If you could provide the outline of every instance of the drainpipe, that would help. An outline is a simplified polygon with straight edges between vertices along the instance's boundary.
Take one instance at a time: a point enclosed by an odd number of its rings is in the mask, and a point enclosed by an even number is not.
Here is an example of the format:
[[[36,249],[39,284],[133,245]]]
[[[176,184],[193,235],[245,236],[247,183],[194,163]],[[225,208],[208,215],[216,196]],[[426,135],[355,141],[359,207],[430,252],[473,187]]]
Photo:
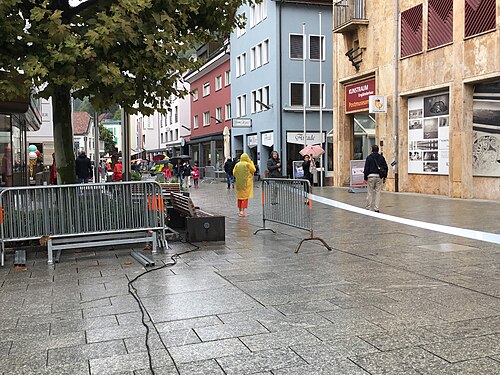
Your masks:
[[[395,42],[394,49],[394,93],[393,116],[393,125],[394,147],[394,160],[396,163],[394,167],[395,185],[395,191],[398,192],[399,190],[398,171],[398,167],[399,143],[398,131],[399,115],[399,94],[398,90],[399,86],[399,0],[395,0],[394,23],[394,38]]]
[[[282,17],[282,1],[276,2],[279,6],[279,17],[278,22],[279,22],[278,42],[279,46],[278,50],[279,56],[279,81],[278,85],[279,89],[279,104],[278,108],[279,112],[279,151],[282,160],[286,160],[283,154],[283,96],[282,79],[283,75],[282,70]],[[285,163],[285,168],[287,168],[287,163]],[[289,172],[287,169],[286,173],[288,174]]]

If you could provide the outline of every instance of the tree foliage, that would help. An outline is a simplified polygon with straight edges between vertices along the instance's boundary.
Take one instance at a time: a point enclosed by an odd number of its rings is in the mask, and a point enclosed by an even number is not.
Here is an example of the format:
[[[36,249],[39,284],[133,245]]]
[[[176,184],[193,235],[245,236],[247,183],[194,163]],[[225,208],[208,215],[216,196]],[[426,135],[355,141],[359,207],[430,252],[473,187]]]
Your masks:
[[[104,153],[106,153],[110,155],[114,151],[115,145],[113,133],[108,129],[104,127],[102,123],[99,123],[99,139],[103,141],[104,143]]]
[[[89,0],[81,2],[76,6],[71,6],[69,0],[1,0],[0,5],[0,51],[0,67],[9,72],[10,77],[2,82],[15,97],[21,89],[10,81],[19,71],[24,72],[25,84],[30,87],[34,84],[40,89],[40,95],[46,98],[62,87],[70,87],[73,96],[82,99],[88,95],[94,108],[101,111],[117,103],[130,111],[136,110],[149,114],[153,108],[162,108],[171,94],[178,94],[173,83],[187,70],[195,67],[187,52],[195,46],[213,39],[226,37],[235,23],[235,10],[246,0],[179,0]]]
[[[0,88],[9,100],[25,93],[27,88],[37,87],[39,96],[46,98],[52,97],[54,116],[54,136],[58,174],[64,184],[74,182],[74,157],[72,149],[71,111],[70,96],[81,99],[88,96],[92,107],[100,112],[116,103],[131,113],[139,111],[149,115],[156,109],[162,110],[167,107],[170,95],[183,96],[186,92],[179,91],[174,84],[186,70],[195,68],[200,62],[193,62],[189,57],[189,50],[203,43],[227,37],[233,26],[241,22],[235,15],[237,8],[248,0],[85,0],[76,3],[69,0],[0,0],[0,68],[7,72],[0,77]],[[23,73],[24,87],[18,83],[18,74]]]

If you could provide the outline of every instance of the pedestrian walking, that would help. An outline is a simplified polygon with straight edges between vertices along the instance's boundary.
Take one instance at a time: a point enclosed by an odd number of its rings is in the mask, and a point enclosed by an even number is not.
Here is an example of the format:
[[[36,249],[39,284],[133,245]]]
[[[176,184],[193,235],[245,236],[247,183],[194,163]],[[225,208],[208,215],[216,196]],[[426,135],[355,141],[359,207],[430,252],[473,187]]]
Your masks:
[[[227,185],[227,189],[234,188],[234,178],[233,171],[235,164],[233,160],[229,157],[228,157],[224,165],[224,170],[226,174]]]
[[[309,155],[305,155],[304,158],[304,160],[302,164],[303,174],[304,172],[304,176],[303,178],[309,181],[312,187],[313,183],[313,176],[311,172],[312,165],[311,158]]]
[[[178,179],[179,184],[182,185],[183,183],[184,174],[183,169],[183,165],[182,160],[179,159],[175,168],[175,174]]]
[[[88,183],[89,179],[90,176],[91,178],[92,172],[92,167],[90,159],[87,157],[85,151],[82,151],[78,157],[76,159],[75,163],[76,169],[77,183]]]
[[[113,171],[112,179],[115,183],[116,182],[122,181],[122,177],[123,169],[122,162],[119,158],[118,160],[115,164]]]
[[[281,162],[279,158],[279,155],[277,151],[272,151],[270,159],[267,161],[268,177],[271,178],[277,178],[282,177],[282,173]]]
[[[48,183],[50,185],[56,185],[57,183],[57,168],[56,164],[55,153],[52,153],[52,164],[49,169],[50,173],[50,177]]]
[[[388,168],[385,158],[379,153],[379,147],[376,145],[372,145],[372,153],[366,158],[364,170],[364,179],[367,183],[368,192],[367,196],[366,209],[376,211],[374,212],[379,212],[380,198],[382,188],[387,176]]]
[[[188,160],[186,160],[183,166],[183,167],[184,186],[186,189],[191,187],[191,173],[193,170],[192,166],[190,165],[190,161]]]
[[[248,199],[253,197],[253,176],[256,170],[255,166],[246,153],[243,153],[240,158],[240,160],[235,166],[233,170],[233,174],[235,178],[236,192],[236,196],[238,201],[239,217],[245,217],[250,215],[245,211],[248,207]]]
[[[191,172],[192,178],[193,176],[194,187],[197,188],[199,187],[199,179],[200,173],[198,168],[195,164],[193,167],[193,171]]]

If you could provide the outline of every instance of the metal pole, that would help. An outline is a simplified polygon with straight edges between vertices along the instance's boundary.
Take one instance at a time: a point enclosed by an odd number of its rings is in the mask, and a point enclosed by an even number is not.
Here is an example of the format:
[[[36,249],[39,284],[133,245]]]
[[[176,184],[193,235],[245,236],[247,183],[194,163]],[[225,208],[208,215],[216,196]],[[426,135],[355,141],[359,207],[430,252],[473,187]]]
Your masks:
[[[305,23],[302,24],[303,46],[303,138],[304,146],[305,148],[307,144],[306,141],[306,40],[305,27]]]
[[[322,73],[322,58],[323,60],[322,51],[323,46],[322,21],[322,15],[319,11],[319,24],[320,46],[319,50],[320,52],[319,59],[320,57],[319,66],[319,81],[320,95],[319,94],[320,101],[319,118],[319,122],[320,138],[321,146],[324,150],[323,135],[323,96]],[[320,156],[320,187],[323,187],[323,155]]]
[[[122,109],[122,171],[123,169],[122,175],[123,181],[130,181],[130,137],[129,120],[129,116],[128,112],[124,109]]]
[[[98,112],[95,111],[94,114],[93,118],[94,124],[94,183],[99,183],[100,176],[99,171],[100,160],[99,153],[99,135]]]
[[[399,111],[399,99],[398,95],[399,77],[399,0],[395,0],[395,8],[394,15],[395,13],[394,26],[395,43],[394,50],[394,95],[393,118],[393,125],[394,147],[394,159],[396,163],[394,167],[395,183],[395,191],[398,192],[398,163],[397,165],[399,149],[398,144],[399,140],[398,133]]]

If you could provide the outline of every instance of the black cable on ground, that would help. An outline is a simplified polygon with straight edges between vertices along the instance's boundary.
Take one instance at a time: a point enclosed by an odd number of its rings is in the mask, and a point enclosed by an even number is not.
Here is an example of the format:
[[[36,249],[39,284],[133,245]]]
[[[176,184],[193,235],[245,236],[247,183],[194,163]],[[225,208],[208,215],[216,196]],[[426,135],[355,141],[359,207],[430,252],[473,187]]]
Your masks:
[[[152,374],[153,375],[155,374],[153,367],[151,352],[148,341],[149,341],[150,328],[146,321],[146,314],[160,341],[170,357],[178,373],[180,373],[178,368],[159,332],[150,315],[137,292],[137,290],[134,286],[133,283],[146,274],[160,270],[169,267],[171,267],[177,264],[177,259],[186,254],[199,250],[200,246],[195,245],[189,242],[180,240],[179,242],[189,244],[195,248],[179,253],[173,254],[170,258],[173,262],[166,263],[161,266],[148,270],[140,274],[128,282],[128,293],[131,294],[137,303],[141,311],[141,317],[142,323],[146,329],[145,344],[148,356],[149,364],[149,368]]]

